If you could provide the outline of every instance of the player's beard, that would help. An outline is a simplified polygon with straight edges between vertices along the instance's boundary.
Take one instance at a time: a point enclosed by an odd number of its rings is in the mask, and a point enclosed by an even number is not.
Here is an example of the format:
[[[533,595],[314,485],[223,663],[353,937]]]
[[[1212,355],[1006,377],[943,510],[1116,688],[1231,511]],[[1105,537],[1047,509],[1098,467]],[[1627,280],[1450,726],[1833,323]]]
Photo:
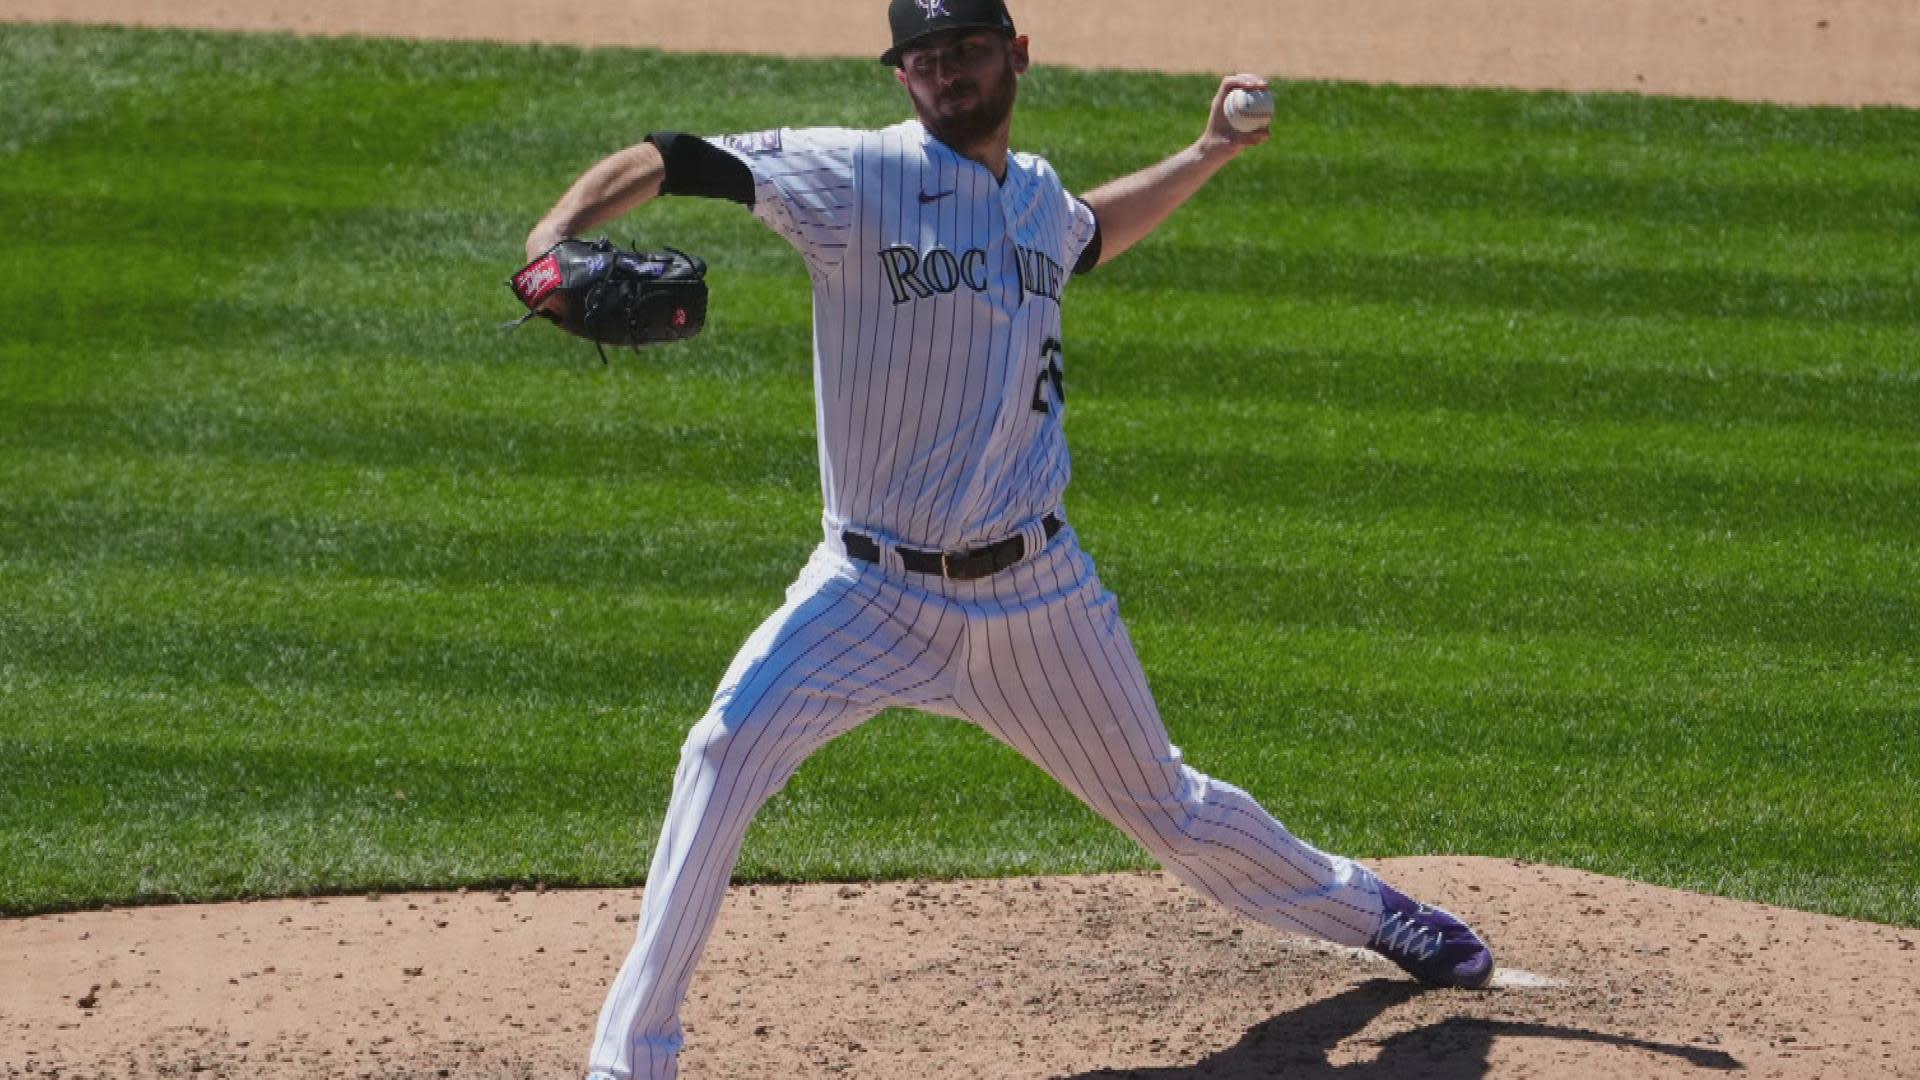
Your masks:
[[[989,83],[976,83],[971,80],[958,80],[941,90],[934,91],[931,101],[925,100],[917,93],[912,94],[916,110],[924,126],[943,143],[957,150],[965,150],[993,137],[1005,126],[1017,100],[1018,80],[1011,55],[1002,54],[1003,68]],[[959,104],[971,95],[971,104]]]

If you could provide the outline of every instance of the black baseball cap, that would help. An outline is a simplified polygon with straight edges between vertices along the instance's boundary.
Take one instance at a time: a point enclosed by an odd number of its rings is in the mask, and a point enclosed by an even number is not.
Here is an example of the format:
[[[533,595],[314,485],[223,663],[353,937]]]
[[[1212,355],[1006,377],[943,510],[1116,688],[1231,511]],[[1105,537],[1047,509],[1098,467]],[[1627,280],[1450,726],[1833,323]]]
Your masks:
[[[890,0],[889,15],[893,44],[880,58],[882,63],[898,67],[902,51],[921,39],[949,30],[985,28],[1000,31],[1011,37],[1015,34],[1015,26],[1003,0]]]

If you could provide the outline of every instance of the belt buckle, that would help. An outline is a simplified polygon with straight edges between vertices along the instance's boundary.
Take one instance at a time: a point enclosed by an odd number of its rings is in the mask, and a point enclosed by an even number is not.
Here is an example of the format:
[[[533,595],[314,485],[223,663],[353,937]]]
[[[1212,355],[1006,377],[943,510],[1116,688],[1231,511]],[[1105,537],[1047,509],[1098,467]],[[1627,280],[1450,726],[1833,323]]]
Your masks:
[[[1027,554],[1024,537],[1016,535],[1001,543],[961,552],[941,552],[940,559],[942,576],[947,580],[972,581],[992,576],[1022,561]],[[982,565],[956,567],[955,562],[970,563],[981,559]]]

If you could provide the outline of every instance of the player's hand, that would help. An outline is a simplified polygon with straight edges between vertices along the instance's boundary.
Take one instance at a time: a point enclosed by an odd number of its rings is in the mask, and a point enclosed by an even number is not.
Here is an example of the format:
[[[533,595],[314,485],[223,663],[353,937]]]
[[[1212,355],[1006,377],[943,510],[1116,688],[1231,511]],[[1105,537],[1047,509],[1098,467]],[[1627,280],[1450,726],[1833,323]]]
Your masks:
[[[1226,150],[1236,153],[1247,147],[1260,145],[1270,139],[1271,131],[1265,128],[1251,132],[1241,132],[1234,129],[1226,116],[1226,104],[1229,94],[1238,89],[1265,90],[1269,88],[1268,80],[1261,76],[1243,73],[1228,76],[1223,79],[1212,102],[1207,125],[1201,140],[1204,148],[1217,151]]]
[[[528,262],[536,259],[552,249],[567,237],[564,233],[554,229],[544,220],[532,230],[526,240],[526,251]],[[536,311],[542,317],[557,322],[563,321],[566,309],[565,297],[556,291],[544,301]]]

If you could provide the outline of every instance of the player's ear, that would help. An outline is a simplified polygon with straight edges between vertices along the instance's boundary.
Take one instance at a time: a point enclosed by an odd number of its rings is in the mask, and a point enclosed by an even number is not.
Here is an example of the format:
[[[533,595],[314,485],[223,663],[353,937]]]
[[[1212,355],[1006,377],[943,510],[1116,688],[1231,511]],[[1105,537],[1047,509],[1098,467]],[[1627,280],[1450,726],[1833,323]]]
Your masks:
[[[1016,74],[1025,74],[1030,65],[1029,38],[1025,36],[1016,36],[1009,42],[1009,50],[1012,61],[1013,69]]]
[[[897,66],[893,69],[897,80],[902,87],[906,87],[908,84],[904,68],[905,67]]]

